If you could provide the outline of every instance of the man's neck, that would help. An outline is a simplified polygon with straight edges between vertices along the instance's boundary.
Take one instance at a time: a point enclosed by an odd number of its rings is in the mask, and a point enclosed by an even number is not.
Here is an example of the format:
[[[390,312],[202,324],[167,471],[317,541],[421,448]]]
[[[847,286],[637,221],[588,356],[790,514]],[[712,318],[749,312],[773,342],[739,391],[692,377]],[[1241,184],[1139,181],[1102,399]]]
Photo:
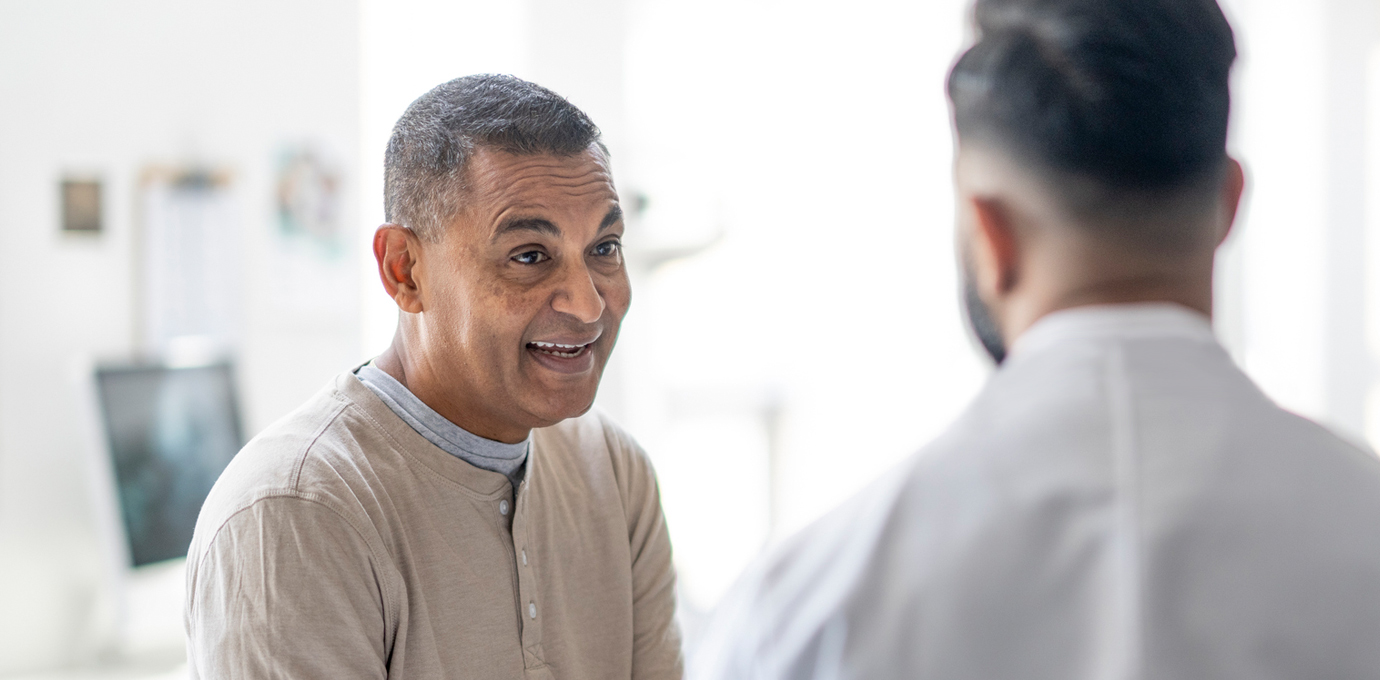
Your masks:
[[[1188,277],[1183,271],[1164,271],[1090,277],[1082,280],[1068,279],[1060,284],[1013,297],[1007,305],[1002,323],[1003,333],[1009,346],[1032,325],[1048,314],[1075,307],[1156,302],[1174,303],[1202,313],[1211,319],[1213,312],[1212,271],[1210,262],[1205,271]],[[1189,269],[1204,269],[1200,266],[1185,265]]]
[[[392,344],[381,354],[372,361],[375,366],[392,377],[405,387],[411,390],[408,381],[404,364],[399,355],[398,342],[396,337]]]
[[[495,419],[485,417],[479,408],[466,408],[460,400],[448,398],[444,389],[438,387],[443,384],[454,385],[460,381],[442,379],[413,358],[409,352],[400,329],[393,342],[385,351],[373,360],[374,365],[397,381],[430,408],[457,426],[479,437],[503,443],[518,443],[530,437],[531,429],[499,422]]]

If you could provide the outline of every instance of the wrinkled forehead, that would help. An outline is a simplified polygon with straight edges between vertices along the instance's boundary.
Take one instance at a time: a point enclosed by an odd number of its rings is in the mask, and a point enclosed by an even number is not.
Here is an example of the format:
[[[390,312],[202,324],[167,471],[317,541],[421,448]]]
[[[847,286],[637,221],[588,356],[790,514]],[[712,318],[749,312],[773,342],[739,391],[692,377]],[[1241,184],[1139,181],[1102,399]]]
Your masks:
[[[473,216],[480,219],[519,205],[556,210],[604,207],[611,201],[616,202],[617,197],[606,153],[597,145],[591,145],[585,152],[569,155],[539,154],[518,154],[496,149],[482,147],[475,150],[467,175],[468,199]]]

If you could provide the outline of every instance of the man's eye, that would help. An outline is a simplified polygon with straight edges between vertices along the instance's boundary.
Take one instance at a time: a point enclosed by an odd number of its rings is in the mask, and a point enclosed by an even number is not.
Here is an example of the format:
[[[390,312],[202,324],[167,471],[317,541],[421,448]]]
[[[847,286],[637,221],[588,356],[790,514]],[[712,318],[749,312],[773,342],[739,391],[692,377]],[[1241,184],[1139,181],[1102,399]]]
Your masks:
[[[621,250],[621,244],[617,241],[606,241],[596,246],[594,250],[595,255],[604,257],[616,255]]]
[[[522,264],[533,265],[544,261],[549,258],[546,254],[540,251],[527,251],[513,257],[512,259]]]

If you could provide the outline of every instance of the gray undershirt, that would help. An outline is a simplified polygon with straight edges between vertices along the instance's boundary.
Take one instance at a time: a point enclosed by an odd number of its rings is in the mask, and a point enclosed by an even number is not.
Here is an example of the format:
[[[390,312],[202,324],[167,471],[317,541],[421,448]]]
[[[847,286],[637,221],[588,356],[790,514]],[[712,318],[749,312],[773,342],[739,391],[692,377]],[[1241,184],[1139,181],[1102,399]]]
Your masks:
[[[487,439],[471,433],[449,421],[424,403],[393,377],[374,366],[371,362],[358,369],[355,376],[382,400],[391,410],[423,437],[438,447],[476,467],[506,475],[516,490],[522,478],[523,468],[527,458],[530,438],[514,445]]]

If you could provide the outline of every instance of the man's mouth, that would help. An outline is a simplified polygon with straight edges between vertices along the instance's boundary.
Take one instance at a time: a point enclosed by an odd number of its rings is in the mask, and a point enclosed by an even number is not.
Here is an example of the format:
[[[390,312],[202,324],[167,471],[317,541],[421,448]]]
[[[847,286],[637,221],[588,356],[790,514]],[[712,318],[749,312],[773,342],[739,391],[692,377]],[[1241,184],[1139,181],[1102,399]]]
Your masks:
[[[557,343],[543,342],[530,342],[526,346],[533,351],[564,359],[572,359],[580,356],[589,350],[593,343],[578,345],[569,345]]]

